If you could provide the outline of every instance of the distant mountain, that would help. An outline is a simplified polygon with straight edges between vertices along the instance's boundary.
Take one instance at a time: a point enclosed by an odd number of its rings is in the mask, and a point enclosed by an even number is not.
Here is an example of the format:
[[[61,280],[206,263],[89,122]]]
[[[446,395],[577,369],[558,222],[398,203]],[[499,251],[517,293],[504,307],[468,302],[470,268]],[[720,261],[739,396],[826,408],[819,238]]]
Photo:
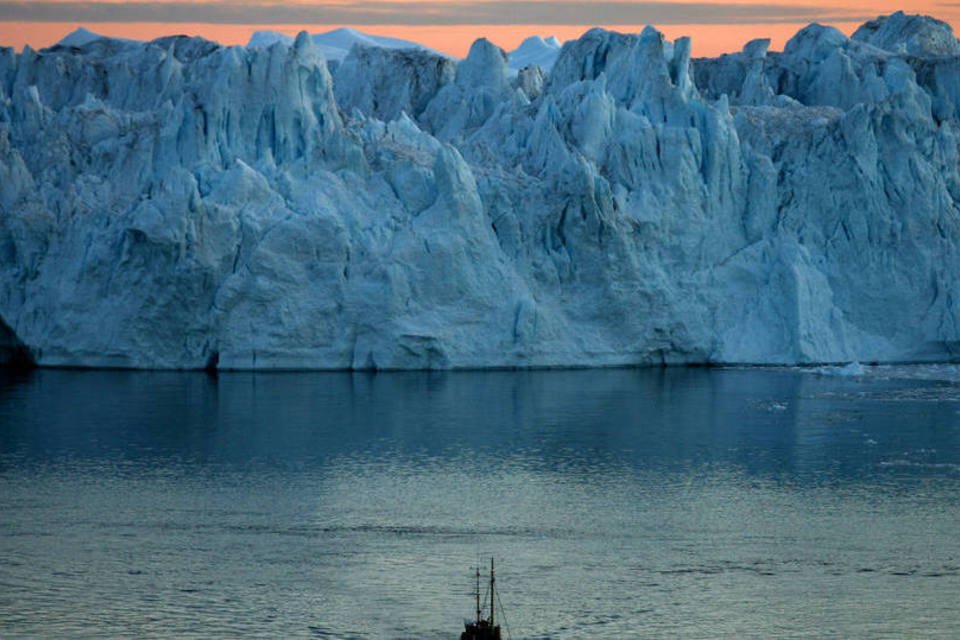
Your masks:
[[[80,27],[75,30],[56,43],[65,46],[71,46],[80,47],[100,38],[103,37],[83,27]]]
[[[328,60],[339,61],[344,59],[354,44],[389,49],[416,49],[438,53],[434,50],[412,41],[368,34],[349,28],[340,28],[329,32],[312,35],[312,40]],[[556,60],[562,45],[555,37],[544,38],[539,36],[531,36],[522,42],[518,48],[508,54],[508,67],[515,72],[525,67],[536,64],[546,71],[551,68]],[[267,48],[277,43],[281,43],[288,46],[293,44],[294,38],[284,34],[272,31],[256,31],[247,44],[247,48]]]
[[[247,48],[258,48],[265,49],[279,42],[289,46],[294,42],[293,38],[287,35],[272,31],[266,30],[260,30],[253,33],[247,45]]]
[[[314,43],[328,60],[340,62],[345,58],[354,44],[389,49],[417,49],[439,54],[433,49],[412,41],[368,34],[349,28],[339,28],[331,31],[310,36]],[[518,48],[508,54],[508,65],[510,70],[515,72],[525,67],[536,64],[546,71],[551,69],[559,54],[562,44],[554,37],[545,38],[538,36],[531,36],[522,42]],[[278,43],[288,46],[293,44],[294,38],[282,33],[266,30],[261,30],[253,33],[246,47],[264,49]],[[83,27],[79,27],[56,43],[63,46],[82,47],[98,39],[105,38],[126,42],[135,42],[134,40],[115,38],[101,35]]]
[[[73,31],[59,41],[56,45],[76,47],[82,47],[90,43],[99,39],[105,39],[120,42],[133,43],[139,41],[125,38],[118,38],[110,36],[103,36],[83,27],[79,27]]]
[[[417,49],[439,53],[431,49],[415,42],[400,39],[368,34],[349,28],[340,28],[325,33],[312,35],[312,40],[328,60],[340,61],[344,59],[354,45],[392,49]],[[294,40],[291,36],[271,31],[256,31],[246,47],[251,48],[266,48],[277,43],[292,45]]]
[[[508,66],[513,71],[518,71],[525,67],[536,64],[546,71],[551,69],[559,54],[562,44],[553,36],[546,39],[539,36],[531,36],[522,42],[518,48],[508,54]]]
[[[63,46],[82,47],[94,41],[101,39],[123,43],[139,43],[139,40],[101,35],[83,27],[79,27],[60,40],[57,44]]]

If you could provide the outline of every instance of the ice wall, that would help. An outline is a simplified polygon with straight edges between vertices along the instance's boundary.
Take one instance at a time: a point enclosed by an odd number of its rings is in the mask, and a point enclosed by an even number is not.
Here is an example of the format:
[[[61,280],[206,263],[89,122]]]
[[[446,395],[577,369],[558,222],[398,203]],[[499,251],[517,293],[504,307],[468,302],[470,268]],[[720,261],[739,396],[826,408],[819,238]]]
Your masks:
[[[323,56],[305,33],[289,44],[241,49],[183,37],[140,43],[101,39],[39,51],[0,49],[0,320],[39,364],[176,368],[423,368],[945,360],[959,355],[960,233],[957,106],[960,99],[960,47],[947,26],[931,19],[898,14],[866,24],[852,39],[833,29],[812,24],[775,54],[764,40],[716,60],[691,60],[689,40],[667,41],[652,27],[637,36],[594,30],[565,45],[549,74],[532,66],[513,76],[505,53],[482,39],[459,64],[424,51],[354,48],[331,76]]]

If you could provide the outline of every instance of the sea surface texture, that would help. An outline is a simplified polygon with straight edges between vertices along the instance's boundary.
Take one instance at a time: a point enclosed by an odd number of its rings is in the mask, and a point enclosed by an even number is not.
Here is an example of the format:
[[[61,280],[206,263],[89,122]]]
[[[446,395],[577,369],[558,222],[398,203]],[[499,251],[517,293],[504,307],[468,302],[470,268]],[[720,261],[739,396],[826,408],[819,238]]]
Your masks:
[[[262,35],[250,47],[227,47],[198,38],[168,37],[145,43],[81,35],[42,51],[0,48],[0,362],[10,353],[48,365],[176,369],[431,369],[696,363],[800,363],[949,361],[960,352],[960,43],[945,22],[899,13],[865,24],[851,36],[818,24],[802,29],[777,53],[763,39],[718,59],[691,59],[690,39],[667,40],[652,27],[636,35],[593,30],[566,44],[532,40],[511,56],[480,39],[461,62],[402,43],[367,40],[347,31],[287,41]]]
[[[495,555],[506,624],[513,639],[740,638],[955,638],[960,624],[960,376],[954,367],[900,368],[852,367],[814,370],[622,370],[557,372],[232,374],[44,371],[0,378],[0,637],[102,637],[455,639],[473,608],[473,565]]]

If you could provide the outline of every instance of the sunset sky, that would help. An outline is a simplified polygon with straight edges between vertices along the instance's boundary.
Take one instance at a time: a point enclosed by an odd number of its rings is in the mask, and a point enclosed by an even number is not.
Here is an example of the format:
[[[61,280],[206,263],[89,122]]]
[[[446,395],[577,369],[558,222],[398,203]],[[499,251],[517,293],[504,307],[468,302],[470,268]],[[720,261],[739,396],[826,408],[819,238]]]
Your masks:
[[[101,34],[146,39],[177,33],[199,35],[228,44],[245,44],[254,30],[269,29],[293,35],[303,29],[316,33],[342,26],[353,26],[365,32],[413,40],[456,56],[463,56],[473,40],[484,35],[506,49],[513,49],[528,34],[555,35],[562,40],[574,38],[593,25],[634,33],[647,24],[657,25],[670,39],[683,35],[692,35],[695,55],[711,55],[740,49],[745,42],[756,37],[771,37],[777,49],[800,28],[813,21],[833,25],[849,33],[865,20],[900,9],[912,13],[927,13],[950,23],[956,29],[960,22],[960,1],[908,0],[741,0],[726,3],[717,0],[644,2],[565,0],[484,0],[447,2],[436,0],[166,0],[0,0],[0,45],[20,48],[26,43],[36,48],[51,45],[81,24]]]

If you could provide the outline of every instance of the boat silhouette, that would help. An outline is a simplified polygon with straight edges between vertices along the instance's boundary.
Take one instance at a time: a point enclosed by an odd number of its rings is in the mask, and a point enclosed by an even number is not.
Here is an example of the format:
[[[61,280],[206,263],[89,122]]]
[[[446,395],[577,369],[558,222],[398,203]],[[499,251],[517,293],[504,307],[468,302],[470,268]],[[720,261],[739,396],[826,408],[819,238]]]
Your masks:
[[[502,640],[501,627],[495,623],[495,612],[498,599],[495,588],[495,574],[494,559],[491,557],[489,584],[489,616],[484,618],[481,604],[480,581],[480,573],[479,562],[476,568],[476,615],[475,620],[465,620],[465,630],[461,633],[460,640]]]

